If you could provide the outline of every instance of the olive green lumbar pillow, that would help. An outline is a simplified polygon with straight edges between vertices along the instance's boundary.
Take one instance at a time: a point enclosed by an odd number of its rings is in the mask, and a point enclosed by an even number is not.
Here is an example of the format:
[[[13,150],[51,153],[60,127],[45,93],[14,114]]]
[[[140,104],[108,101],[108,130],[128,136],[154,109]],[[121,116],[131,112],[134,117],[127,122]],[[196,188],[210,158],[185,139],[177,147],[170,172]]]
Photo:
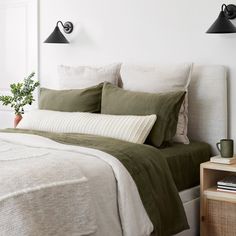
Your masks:
[[[67,112],[82,112],[99,113],[101,106],[101,99],[103,83],[99,84],[99,85],[91,87],[84,89],[60,90],[56,90],[41,88],[40,92],[39,105],[39,109],[48,110]]]
[[[146,142],[154,146],[159,147],[165,142],[167,142],[172,139],[176,132],[179,111],[184,99],[186,91],[169,92],[163,93],[155,93],[133,92],[119,88],[111,84],[105,83],[103,87],[101,109],[101,113],[105,114],[120,115],[147,115],[156,114],[157,120],[150,133],[148,137]]]

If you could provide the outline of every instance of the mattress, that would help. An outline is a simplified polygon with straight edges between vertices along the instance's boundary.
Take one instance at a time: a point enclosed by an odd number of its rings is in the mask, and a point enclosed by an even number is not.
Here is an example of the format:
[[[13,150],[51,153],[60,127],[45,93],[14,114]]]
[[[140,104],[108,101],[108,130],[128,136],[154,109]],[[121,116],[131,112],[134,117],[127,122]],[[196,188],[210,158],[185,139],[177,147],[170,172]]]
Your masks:
[[[172,174],[173,179],[179,192],[193,187],[199,185],[200,181],[200,164],[209,160],[211,155],[211,149],[210,145],[202,142],[197,142],[193,141],[188,145],[176,143],[169,147],[164,148],[160,150],[167,161]]]

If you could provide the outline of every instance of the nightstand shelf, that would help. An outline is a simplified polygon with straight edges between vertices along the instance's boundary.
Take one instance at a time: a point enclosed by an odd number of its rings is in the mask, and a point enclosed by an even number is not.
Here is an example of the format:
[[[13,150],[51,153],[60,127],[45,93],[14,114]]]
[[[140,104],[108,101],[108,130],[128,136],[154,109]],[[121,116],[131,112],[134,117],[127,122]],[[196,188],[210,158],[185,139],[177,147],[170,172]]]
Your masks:
[[[236,204],[236,193],[225,192],[223,191],[218,191],[216,186],[205,190],[204,192],[204,196],[208,199],[223,201],[235,202]]]
[[[228,175],[236,175],[236,164],[230,165],[219,164],[208,162],[201,164],[201,236],[236,236],[236,193],[218,191],[216,186],[218,181],[222,179]]]

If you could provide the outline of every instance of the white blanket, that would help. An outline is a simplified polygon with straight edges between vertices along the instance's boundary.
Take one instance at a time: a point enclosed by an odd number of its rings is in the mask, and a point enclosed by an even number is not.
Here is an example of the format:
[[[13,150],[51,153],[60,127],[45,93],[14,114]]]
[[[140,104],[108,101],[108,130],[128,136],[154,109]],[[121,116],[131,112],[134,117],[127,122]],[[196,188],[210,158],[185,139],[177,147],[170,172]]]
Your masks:
[[[108,154],[98,150],[81,147],[60,144],[49,139],[33,135],[0,133],[0,235],[15,236],[35,235],[40,236],[55,235],[59,236],[82,235],[106,236],[105,235],[146,236],[152,232],[153,228],[152,224],[142,204],[136,185],[128,172],[116,158]]]

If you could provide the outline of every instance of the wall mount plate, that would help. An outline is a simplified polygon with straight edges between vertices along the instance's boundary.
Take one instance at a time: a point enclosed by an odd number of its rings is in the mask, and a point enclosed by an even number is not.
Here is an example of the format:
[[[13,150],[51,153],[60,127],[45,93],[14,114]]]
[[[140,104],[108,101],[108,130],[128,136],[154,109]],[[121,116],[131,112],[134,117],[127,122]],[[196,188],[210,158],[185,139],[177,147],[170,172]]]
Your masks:
[[[68,34],[72,33],[74,26],[73,28],[73,23],[68,21],[66,23],[65,21],[63,28],[64,28],[64,32],[67,34]]]

